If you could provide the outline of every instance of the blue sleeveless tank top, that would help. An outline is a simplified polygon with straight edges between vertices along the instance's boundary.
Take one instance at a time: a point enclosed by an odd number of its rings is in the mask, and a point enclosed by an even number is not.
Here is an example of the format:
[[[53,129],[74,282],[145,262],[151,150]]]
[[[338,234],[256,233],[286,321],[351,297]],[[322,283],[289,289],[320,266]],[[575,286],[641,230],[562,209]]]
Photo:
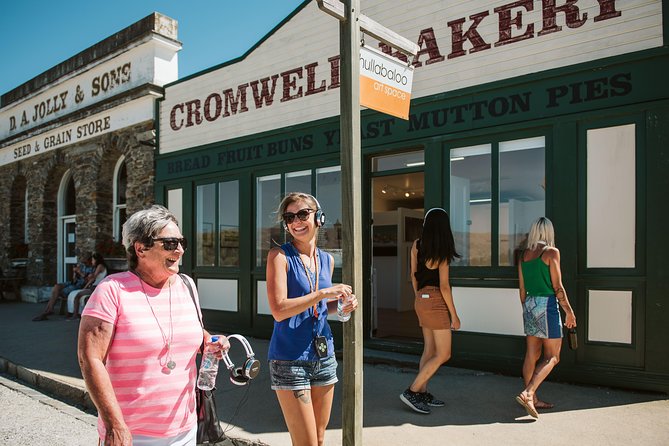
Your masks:
[[[315,352],[312,340],[317,336],[323,336],[327,339],[328,357],[333,356],[334,352],[333,336],[327,320],[327,299],[322,299],[317,305],[318,318],[314,317],[313,307],[280,322],[274,321],[274,328],[269,345],[268,360],[303,360],[314,361],[319,359]],[[291,243],[287,243],[280,246],[286,256],[288,265],[287,278],[287,294],[289,299],[306,295],[311,292],[305,269],[299,257],[299,253]],[[318,276],[318,289],[328,288],[332,286],[330,274],[331,256],[317,248]],[[315,283],[315,275],[310,272],[312,283]]]

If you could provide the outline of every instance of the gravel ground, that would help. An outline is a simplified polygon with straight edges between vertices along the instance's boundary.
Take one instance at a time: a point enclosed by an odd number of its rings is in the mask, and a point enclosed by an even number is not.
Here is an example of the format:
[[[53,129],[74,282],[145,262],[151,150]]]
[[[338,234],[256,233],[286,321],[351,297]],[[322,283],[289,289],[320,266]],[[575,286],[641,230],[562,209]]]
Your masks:
[[[17,382],[0,375],[0,446],[16,446],[40,444],[45,444],[51,446],[90,446],[97,445],[96,417],[77,408],[73,407]]]

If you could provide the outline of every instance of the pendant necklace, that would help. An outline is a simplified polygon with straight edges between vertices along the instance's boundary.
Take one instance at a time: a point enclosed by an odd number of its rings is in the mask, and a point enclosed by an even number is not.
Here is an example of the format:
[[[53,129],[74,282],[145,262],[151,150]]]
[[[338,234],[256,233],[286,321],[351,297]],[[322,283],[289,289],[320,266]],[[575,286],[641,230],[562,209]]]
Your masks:
[[[165,333],[158,319],[145,290],[141,276],[138,275],[140,279],[140,284],[148,304],[159,328],[167,351],[166,357],[167,363],[163,366],[168,368],[166,369],[172,370],[176,368],[176,363],[172,360],[171,351],[171,347],[173,339],[172,303],[171,280],[168,288],[169,290],[169,338]]]
[[[298,253],[299,258],[305,271],[309,285],[310,291],[311,292],[318,290],[318,256],[315,246],[314,250],[309,259],[310,265],[311,267],[311,263],[312,257],[314,261],[315,279],[312,283],[311,274],[311,269],[307,267],[299,251],[295,248]],[[317,304],[314,304],[313,309],[314,317],[318,318]]]

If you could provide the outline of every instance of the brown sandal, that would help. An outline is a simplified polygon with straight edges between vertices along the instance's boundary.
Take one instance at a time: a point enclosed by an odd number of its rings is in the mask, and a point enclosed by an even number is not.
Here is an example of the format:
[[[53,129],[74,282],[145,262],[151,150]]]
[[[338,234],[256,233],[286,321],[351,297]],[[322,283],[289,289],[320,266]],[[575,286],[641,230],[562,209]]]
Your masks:
[[[535,408],[532,400],[526,398],[522,393],[515,397],[515,398],[518,403],[525,408],[528,414],[534,418],[538,418],[540,416],[539,415]]]
[[[537,399],[534,401],[534,405],[535,409],[546,409],[546,410],[554,408],[554,404]]]

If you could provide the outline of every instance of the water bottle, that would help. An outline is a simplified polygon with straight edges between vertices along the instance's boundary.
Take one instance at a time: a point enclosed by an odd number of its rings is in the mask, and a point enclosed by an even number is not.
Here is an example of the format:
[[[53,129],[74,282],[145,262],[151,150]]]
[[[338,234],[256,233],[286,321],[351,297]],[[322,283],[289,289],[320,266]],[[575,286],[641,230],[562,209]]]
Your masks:
[[[215,386],[219,362],[219,360],[215,353],[205,350],[203,353],[202,359],[197,382],[197,388],[204,390],[212,390]],[[218,340],[218,336],[212,336],[210,341],[215,342]]]
[[[351,315],[351,313],[346,313],[342,310],[345,304],[344,299],[348,299],[347,298],[343,296],[338,299],[337,304],[337,312],[338,320],[341,322],[346,322],[350,319]]]

